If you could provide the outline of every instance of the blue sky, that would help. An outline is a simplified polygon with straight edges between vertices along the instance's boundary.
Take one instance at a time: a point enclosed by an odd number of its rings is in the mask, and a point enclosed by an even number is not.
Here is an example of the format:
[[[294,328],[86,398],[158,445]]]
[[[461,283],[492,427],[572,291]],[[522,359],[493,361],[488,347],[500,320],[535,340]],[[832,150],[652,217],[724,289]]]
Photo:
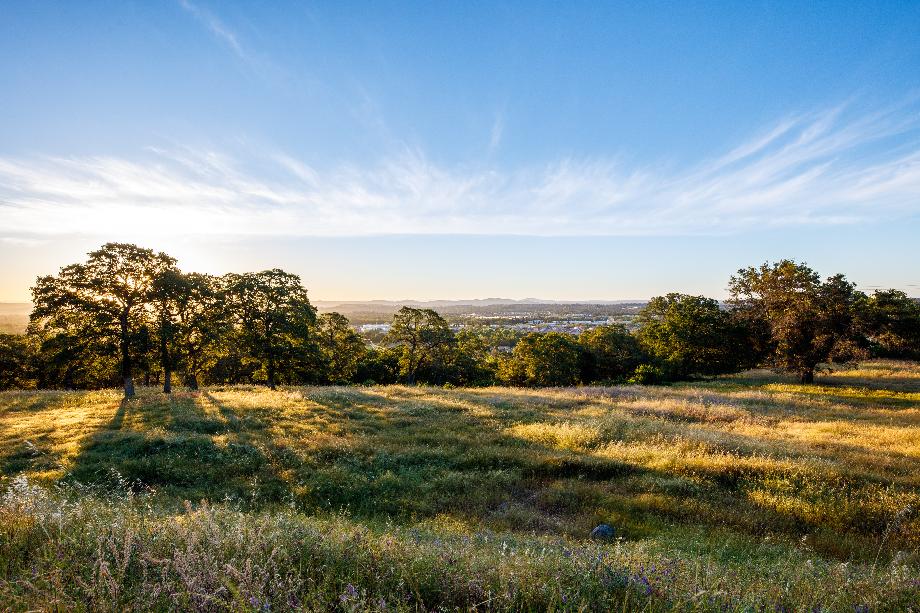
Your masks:
[[[438,3],[245,3],[169,0],[161,2],[8,3],[0,18],[0,300],[24,300],[34,276],[55,271],[105,240],[128,240],[172,252],[186,268],[215,272],[280,266],[300,274],[316,299],[526,297],[573,299],[638,299],[673,290],[723,297],[728,274],[740,267],[785,257],[807,261],[824,274],[843,272],[862,287],[893,286],[920,296],[920,50],[920,3]]]

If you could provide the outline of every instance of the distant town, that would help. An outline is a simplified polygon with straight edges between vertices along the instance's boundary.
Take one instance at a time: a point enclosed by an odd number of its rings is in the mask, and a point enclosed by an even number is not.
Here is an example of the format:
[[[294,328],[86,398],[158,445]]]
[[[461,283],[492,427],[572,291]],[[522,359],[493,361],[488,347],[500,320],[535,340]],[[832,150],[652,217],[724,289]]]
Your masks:
[[[320,301],[316,304],[320,313],[335,311],[347,316],[357,331],[373,342],[383,337],[389,330],[393,314],[403,305],[419,308],[432,308],[445,318],[455,332],[468,327],[487,327],[495,329],[507,329],[522,334],[530,332],[562,332],[576,335],[587,329],[610,324],[618,324],[634,331],[636,315],[646,303],[641,301],[599,303],[516,301],[495,299],[478,301],[386,301],[337,303]]]
[[[434,309],[446,319],[454,331],[469,327],[484,327],[508,329],[522,334],[530,332],[562,332],[576,335],[587,329],[610,324],[618,324],[634,331],[636,315],[646,303],[642,301],[582,303],[574,303],[527,300],[487,299],[464,301],[379,301],[357,302],[319,301],[314,302],[320,313],[335,311],[347,316],[352,326],[367,339],[374,341],[384,336],[389,330],[393,316],[402,306]],[[30,303],[0,303],[0,333],[23,333],[26,328],[31,307]]]

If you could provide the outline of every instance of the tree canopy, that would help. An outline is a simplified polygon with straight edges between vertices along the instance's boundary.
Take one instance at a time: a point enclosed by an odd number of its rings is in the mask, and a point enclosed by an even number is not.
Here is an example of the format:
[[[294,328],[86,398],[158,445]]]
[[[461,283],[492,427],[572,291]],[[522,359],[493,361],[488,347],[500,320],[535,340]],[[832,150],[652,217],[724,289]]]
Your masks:
[[[920,360],[920,303],[908,297],[904,292],[896,290],[876,290],[865,302],[863,315],[870,342],[876,355],[888,358]]]
[[[323,314],[318,317],[316,335],[324,365],[324,378],[326,382],[337,384],[347,383],[353,381],[359,365],[366,352],[365,342],[350,326],[347,318],[339,313],[333,312]]]
[[[260,371],[269,387],[275,388],[279,372],[290,380],[298,370],[302,374],[309,368],[316,349],[311,337],[311,326],[316,322],[316,310],[307,299],[307,292],[298,276],[279,269],[272,269],[256,273],[234,274],[225,277],[227,300],[238,323],[240,341],[248,350],[250,358],[260,361]]]
[[[578,341],[584,352],[582,374],[582,381],[622,382],[629,378],[640,364],[644,362],[647,358],[636,337],[628,332],[626,328],[620,325],[605,325],[586,330],[579,335]]]
[[[408,383],[414,383],[421,372],[427,374],[429,380],[444,379],[446,368],[450,362],[450,353],[455,342],[455,338],[446,320],[433,310],[402,307],[395,315],[390,329],[384,341],[398,350],[399,354],[400,375]]]
[[[637,338],[642,347],[659,362],[668,378],[679,379],[695,375],[713,375],[736,372],[746,363],[745,331],[729,312],[722,309],[715,299],[676,293],[653,298],[639,314],[638,321],[640,326]]]
[[[192,391],[201,383],[326,384],[405,382],[411,384],[566,386],[578,384],[655,383],[735,372],[758,364],[795,373],[806,384],[824,364],[853,361],[871,355],[904,359],[920,359],[920,303],[897,290],[878,290],[867,297],[841,274],[823,279],[807,265],[787,260],[739,270],[729,281],[730,298],[724,305],[709,297],[672,293],[653,298],[637,316],[635,332],[614,324],[588,327],[576,335],[554,331],[525,333],[511,328],[466,321],[452,325],[434,310],[404,306],[394,315],[389,331],[380,337],[357,332],[346,317],[334,312],[318,315],[299,276],[279,269],[215,276],[181,271],[170,255],[128,244],[108,243],[88,254],[86,261],[62,267],[57,275],[39,276],[32,290],[34,307],[26,335],[0,335],[0,387],[87,388],[123,386],[127,398],[134,393],[135,378],[142,375],[145,386],[155,383],[171,393],[175,372]]]
[[[83,337],[86,342],[95,342],[102,351],[117,349],[125,396],[130,397],[134,395],[132,359],[143,329],[145,312],[151,301],[155,282],[159,275],[175,266],[176,260],[166,254],[124,243],[106,243],[101,249],[91,252],[87,262],[63,267],[57,276],[39,277],[33,290],[33,304],[32,323],[47,335],[46,343],[65,337]]]
[[[531,333],[524,336],[515,346],[510,360],[504,364],[501,373],[502,378],[506,383],[531,386],[568,386],[576,384],[580,380],[582,356],[580,348],[575,338],[559,332]]]
[[[803,383],[812,383],[817,365],[827,362],[844,362],[866,356],[861,328],[859,324],[859,309],[866,299],[843,275],[835,275],[822,282],[819,275],[807,265],[788,260],[775,263],[766,263],[758,268],[751,267],[739,270],[729,282],[730,303],[758,334],[754,335],[763,362],[779,368],[797,373]]]

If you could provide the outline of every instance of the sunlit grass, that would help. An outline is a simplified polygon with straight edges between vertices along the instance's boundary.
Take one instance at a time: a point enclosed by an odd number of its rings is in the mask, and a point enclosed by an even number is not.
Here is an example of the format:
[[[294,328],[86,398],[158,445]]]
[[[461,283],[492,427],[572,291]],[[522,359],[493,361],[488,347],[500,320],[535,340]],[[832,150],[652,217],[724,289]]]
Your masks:
[[[135,492],[119,513],[183,539],[173,528],[205,513],[217,523],[195,539],[227,539],[223,532],[245,523],[293,522],[324,534],[316,546],[340,553],[337,534],[370,529],[368,538],[387,545],[405,585],[420,593],[400,603],[410,609],[422,602],[468,607],[481,595],[489,608],[564,608],[581,601],[620,606],[629,598],[659,609],[759,606],[851,610],[859,603],[894,609],[920,594],[920,365],[880,361],[824,375],[811,387],[765,372],[666,387],[619,386],[544,390],[501,388],[447,390],[429,387],[215,388],[166,396],[145,388],[136,400],[123,401],[116,392],[7,392],[0,395],[0,465],[6,487],[15,477],[45,488],[66,487],[61,493],[29,494],[77,516],[102,507],[106,492]],[[21,592],[19,556],[38,556],[66,535],[34,537],[46,516],[18,524],[8,512],[2,544],[7,569],[0,596],[16,594],[22,603],[42,603],[50,587]],[[398,588],[374,580],[359,563],[347,578],[312,575],[299,565],[292,597],[324,609],[341,595],[349,582],[364,591],[359,609],[375,608],[373,597],[391,601]],[[88,524],[84,556],[106,538],[127,538],[100,520]],[[424,564],[443,564],[438,539],[463,561],[435,581]],[[586,538],[594,524],[613,524],[620,540],[612,544],[589,544]],[[525,551],[556,551],[551,557],[508,557],[505,542]],[[76,506],[60,506],[88,483],[95,489]],[[132,538],[152,556],[166,556],[140,532]],[[596,567],[598,558],[620,579],[606,586]],[[297,546],[271,530],[266,547],[276,539],[296,557]],[[185,510],[182,501],[210,500],[202,512]],[[668,578],[650,579],[657,571],[670,568]],[[244,555],[228,544],[221,555]],[[73,586],[59,588],[76,599]]]

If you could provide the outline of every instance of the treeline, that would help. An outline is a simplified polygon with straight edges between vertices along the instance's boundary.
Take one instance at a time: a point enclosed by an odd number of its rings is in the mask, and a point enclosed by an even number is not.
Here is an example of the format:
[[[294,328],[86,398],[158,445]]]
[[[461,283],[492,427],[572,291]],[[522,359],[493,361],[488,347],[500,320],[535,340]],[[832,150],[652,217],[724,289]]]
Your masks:
[[[26,335],[0,335],[0,388],[53,388],[80,389],[123,386],[127,397],[133,395],[136,378],[170,392],[177,378],[187,388],[216,384],[259,383],[274,387],[279,384],[411,383],[470,386],[498,384],[541,386],[631,382],[656,383],[736,372],[759,364],[791,372],[808,384],[821,364],[849,362],[873,356],[920,360],[920,305],[898,290],[862,293],[841,274],[823,280],[806,265],[787,260],[739,270],[729,281],[730,300],[724,305],[710,298],[673,293],[652,299],[639,314],[636,334],[616,325],[594,327],[576,336],[554,332],[518,335],[508,329],[464,327],[457,332],[434,310],[403,307],[394,316],[390,330],[376,343],[367,342],[338,312],[317,315],[298,276],[278,270],[219,276],[181,272],[171,256],[128,244],[110,243],[89,254],[87,261],[63,267],[57,275],[40,277],[32,290],[34,307]]]

